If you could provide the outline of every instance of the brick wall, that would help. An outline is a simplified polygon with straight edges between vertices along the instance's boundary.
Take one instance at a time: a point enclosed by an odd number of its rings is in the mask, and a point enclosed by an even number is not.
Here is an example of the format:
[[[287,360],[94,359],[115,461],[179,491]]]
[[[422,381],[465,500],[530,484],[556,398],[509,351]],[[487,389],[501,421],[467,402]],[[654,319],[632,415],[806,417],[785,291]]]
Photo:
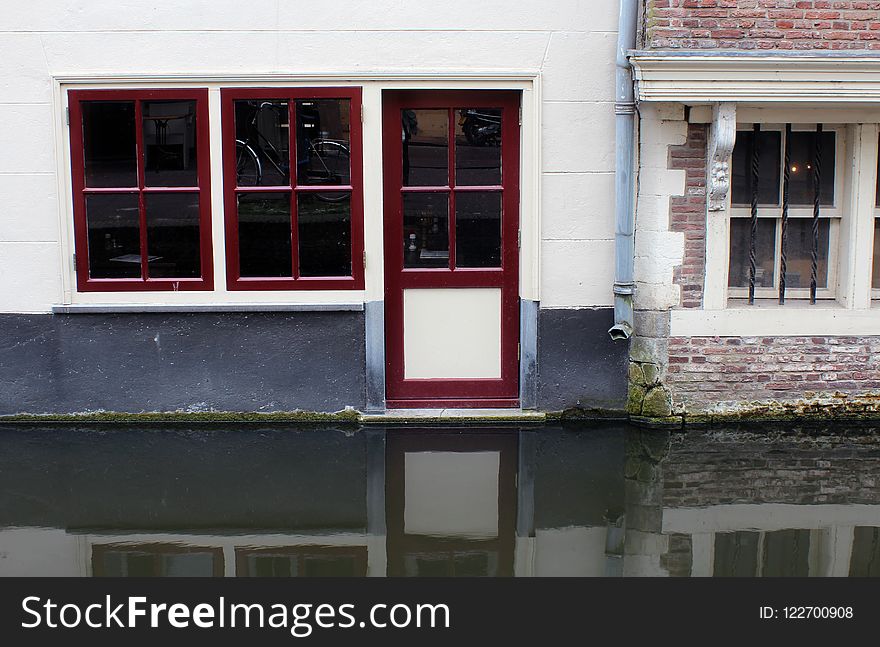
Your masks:
[[[679,146],[669,146],[669,168],[684,170],[686,174],[686,186],[685,195],[670,197],[670,230],[683,233],[685,238],[683,264],[674,270],[673,277],[674,282],[681,286],[681,307],[696,308],[701,307],[705,264],[707,147],[706,142],[707,126],[703,124],[688,124],[687,142]]]
[[[662,505],[666,508],[692,507],[739,503],[826,504],[879,504],[880,497],[880,447],[875,430],[864,429],[858,439],[841,435],[816,437],[808,435],[783,435],[771,437],[763,433],[700,434],[692,431],[686,437],[674,436],[669,453],[663,464],[663,486]]]
[[[666,385],[672,392],[673,400],[690,412],[696,413],[759,403],[791,403],[790,412],[838,413],[880,412],[880,337],[674,337],[669,339],[669,352]]]
[[[769,50],[880,50],[880,0],[646,0],[646,34],[648,46],[652,48]]]

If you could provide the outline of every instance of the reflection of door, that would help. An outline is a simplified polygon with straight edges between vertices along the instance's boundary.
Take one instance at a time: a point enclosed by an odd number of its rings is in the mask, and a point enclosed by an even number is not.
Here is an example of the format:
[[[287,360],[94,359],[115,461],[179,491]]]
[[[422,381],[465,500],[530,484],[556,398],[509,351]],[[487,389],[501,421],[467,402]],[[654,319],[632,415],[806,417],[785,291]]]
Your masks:
[[[513,576],[517,509],[517,436],[491,429],[480,432],[439,432],[426,430],[389,432],[386,438],[386,489],[387,575],[394,576]]]
[[[386,393],[388,407],[518,406],[518,251],[517,236],[519,216],[519,92],[506,91],[397,91],[384,94],[384,125],[386,332]]]

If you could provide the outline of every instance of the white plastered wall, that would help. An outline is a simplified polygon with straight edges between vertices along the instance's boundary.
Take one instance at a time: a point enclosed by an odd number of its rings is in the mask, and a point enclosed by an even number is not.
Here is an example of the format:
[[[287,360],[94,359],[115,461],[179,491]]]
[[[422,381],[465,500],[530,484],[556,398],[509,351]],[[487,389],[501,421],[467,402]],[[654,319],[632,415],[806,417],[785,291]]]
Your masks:
[[[673,284],[673,269],[682,264],[684,248],[684,233],[670,231],[670,196],[684,195],[686,179],[684,170],[669,170],[668,163],[670,146],[684,144],[687,137],[687,124],[684,120],[683,107],[679,104],[656,104],[642,103],[639,108],[640,118],[639,178],[636,223],[635,254],[635,275],[636,279],[635,308],[649,310],[667,310],[680,302],[680,286]]]
[[[471,87],[517,87],[525,89],[523,112],[523,151],[521,296],[549,307],[609,306],[612,302],[613,256],[614,61],[618,8],[617,0],[560,0],[548,11],[522,0],[486,0],[477,10],[469,0],[451,0],[441,7],[413,1],[379,0],[370,4],[352,0],[320,5],[271,0],[254,0],[244,12],[238,0],[157,0],[146,4],[132,0],[37,0],[5,6],[0,28],[0,178],[0,312],[49,312],[54,305],[73,301],[69,240],[69,195],[61,92],[52,78],[161,77],[182,81],[209,77],[246,79],[277,75],[365,81],[364,146],[378,145],[380,115],[369,108],[384,87],[411,87],[404,77],[421,78],[417,87],[444,86]],[[373,206],[366,214],[367,288],[364,292],[259,295],[259,302],[346,303],[381,297],[381,176],[375,156],[365,155],[365,200],[373,198]],[[153,301],[216,303],[231,296],[190,294],[157,296]],[[89,295],[92,303],[140,303],[144,294]],[[212,191],[215,224],[220,222],[219,186],[215,175]],[[397,76],[402,80],[368,88],[365,80]]]

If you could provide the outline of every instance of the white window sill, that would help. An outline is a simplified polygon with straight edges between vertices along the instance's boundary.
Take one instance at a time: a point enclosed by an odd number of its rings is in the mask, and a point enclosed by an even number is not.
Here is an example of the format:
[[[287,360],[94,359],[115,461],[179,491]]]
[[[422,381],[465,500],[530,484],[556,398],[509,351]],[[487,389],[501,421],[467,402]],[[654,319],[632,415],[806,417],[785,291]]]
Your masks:
[[[723,310],[677,309],[671,311],[670,335],[674,337],[695,337],[710,336],[733,337],[775,336],[880,336],[880,307],[859,310],[847,309],[832,301],[810,305],[807,300],[790,300],[781,306],[771,300],[754,306],[734,306]]]
[[[247,312],[251,313],[268,312],[310,312],[343,311],[364,311],[364,304],[360,302],[353,303],[282,303],[196,304],[89,304],[52,305],[52,314],[104,314],[127,313],[198,313]]]

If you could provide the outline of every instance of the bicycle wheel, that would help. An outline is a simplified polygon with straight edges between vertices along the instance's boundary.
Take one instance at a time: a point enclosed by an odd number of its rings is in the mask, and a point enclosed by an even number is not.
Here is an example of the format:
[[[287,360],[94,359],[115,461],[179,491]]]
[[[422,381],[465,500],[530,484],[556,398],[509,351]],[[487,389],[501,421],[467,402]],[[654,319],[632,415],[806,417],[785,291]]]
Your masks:
[[[253,148],[245,142],[241,140],[236,140],[235,144],[236,148],[236,177],[238,186],[256,186],[261,183],[262,175],[262,167],[259,158]]]
[[[345,144],[333,140],[317,139],[311,141],[309,148],[309,157],[304,167],[300,169],[300,181],[309,184],[346,185],[350,184],[350,150]],[[348,199],[350,194],[346,192],[315,193],[318,199],[327,202],[341,202]]]

